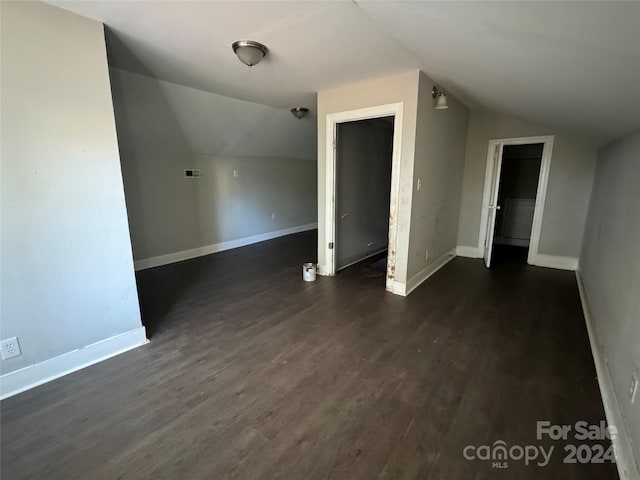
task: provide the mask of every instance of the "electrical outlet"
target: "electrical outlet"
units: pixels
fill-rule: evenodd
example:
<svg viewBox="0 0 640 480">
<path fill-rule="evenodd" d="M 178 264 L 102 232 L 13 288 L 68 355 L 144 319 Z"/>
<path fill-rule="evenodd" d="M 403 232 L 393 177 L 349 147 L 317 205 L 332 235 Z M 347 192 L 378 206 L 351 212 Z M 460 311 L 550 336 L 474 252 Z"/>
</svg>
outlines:
<svg viewBox="0 0 640 480">
<path fill-rule="evenodd" d="M 239 173 L 237 169 L 233 169 L 233 177 L 235 178 L 239 177 Z"/>
<path fill-rule="evenodd" d="M 428 261 L 429 259 L 429 252 L 430 251 L 426 250 L 425 255 L 425 261 Z"/>
<path fill-rule="evenodd" d="M 417 191 L 420 191 L 421 189 L 422 183 L 420 178 L 418 178 L 417 181 Z"/>
<path fill-rule="evenodd" d="M 631 404 L 635 403 L 638 391 L 638 378 L 637 376 L 634 372 L 632 375 L 631 381 L 629 385 L 629 394 Z"/>
<path fill-rule="evenodd" d="M 21 352 L 17 337 L 6 339 L 1 341 L 1 355 L 4 360 L 12 358 L 21 355 Z"/>
<path fill-rule="evenodd" d="M 277 219 L 276 218 L 276 214 L 274 213 L 272 213 L 271 218 L 273 220 Z"/>
</svg>

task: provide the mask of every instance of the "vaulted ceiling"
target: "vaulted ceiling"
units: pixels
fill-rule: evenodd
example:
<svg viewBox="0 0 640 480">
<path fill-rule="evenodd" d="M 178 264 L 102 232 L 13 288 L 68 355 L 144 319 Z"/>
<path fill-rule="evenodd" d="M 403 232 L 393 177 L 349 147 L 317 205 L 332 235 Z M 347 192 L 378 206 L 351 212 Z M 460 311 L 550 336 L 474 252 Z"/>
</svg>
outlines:
<svg viewBox="0 0 640 480">
<path fill-rule="evenodd" d="M 640 127 L 640 2 L 504 2 L 306 1 L 302 2 L 138 1 L 76 1 L 54 0 L 50 3 L 106 23 L 110 65 L 196 88 L 277 107 L 314 106 L 317 90 L 413 69 L 421 69 L 472 108 L 496 110 L 547 126 L 589 134 L 603 142 Z M 263 62 L 250 69 L 239 62 L 231 50 L 232 41 L 249 38 L 266 44 L 271 51 Z"/>
</svg>

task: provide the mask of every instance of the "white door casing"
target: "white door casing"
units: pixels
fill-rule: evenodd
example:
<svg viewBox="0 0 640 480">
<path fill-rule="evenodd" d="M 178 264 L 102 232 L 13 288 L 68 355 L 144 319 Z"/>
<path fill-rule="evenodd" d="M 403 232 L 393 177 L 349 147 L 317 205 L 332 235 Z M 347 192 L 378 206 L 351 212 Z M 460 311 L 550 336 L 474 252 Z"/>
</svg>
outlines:
<svg viewBox="0 0 640 480">
<path fill-rule="evenodd" d="M 505 145 L 521 145 L 543 143 L 543 148 L 532 227 L 531 238 L 527 260 L 528 264 L 536 264 L 542 225 L 554 140 L 554 135 L 546 136 L 525 137 L 489 140 L 483 198 L 478 245 L 478 250 L 484 252 L 485 263 L 489 268 L 492 249 L 495 224 L 496 207 L 503 151 Z"/>
<path fill-rule="evenodd" d="M 336 218 L 336 177 L 336 138 L 337 124 L 346 122 L 376 118 L 394 116 L 394 125 L 391 182 L 388 247 L 386 290 L 392 291 L 395 275 L 398 200 L 400 189 L 400 174 L 402 138 L 403 102 L 394 103 L 335 113 L 326 115 L 326 184 L 325 207 L 326 235 L 324 247 L 327 264 L 322 266 L 322 275 L 334 276 L 336 271 L 335 258 Z"/>
</svg>

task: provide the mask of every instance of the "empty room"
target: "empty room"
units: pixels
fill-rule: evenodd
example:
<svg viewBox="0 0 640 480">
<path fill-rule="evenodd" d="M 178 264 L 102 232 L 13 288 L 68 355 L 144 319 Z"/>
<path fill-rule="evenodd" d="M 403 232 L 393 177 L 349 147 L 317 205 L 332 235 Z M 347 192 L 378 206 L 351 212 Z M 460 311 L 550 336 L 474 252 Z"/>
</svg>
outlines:
<svg viewBox="0 0 640 480">
<path fill-rule="evenodd" d="M 310 1 L 221 1 L 1 0 L 0 5 L 0 475 L 1 479 L 349 479 L 485 479 L 640 480 L 640 1 L 513 2 Z"/>
</svg>

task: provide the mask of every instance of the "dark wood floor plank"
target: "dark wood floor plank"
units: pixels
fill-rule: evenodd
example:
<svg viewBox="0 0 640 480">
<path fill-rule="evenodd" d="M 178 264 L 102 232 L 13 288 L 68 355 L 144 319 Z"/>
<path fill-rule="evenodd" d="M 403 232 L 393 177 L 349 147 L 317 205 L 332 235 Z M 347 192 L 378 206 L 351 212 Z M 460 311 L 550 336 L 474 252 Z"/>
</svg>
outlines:
<svg viewBox="0 0 640 480">
<path fill-rule="evenodd" d="M 545 469 L 512 464 L 507 470 L 492 469 L 490 463 L 464 460 L 461 452 L 466 445 L 491 444 L 497 440 L 524 445 L 534 442 L 537 419 L 570 425 L 581 419 L 595 423 L 604 418 L 574 275 L 570 273 L 498 261 L 495 269 L 487 270 L 480 261 L 456 258 L 405 299 L 384 292 L 384 275 L 372 275 L 366 262 L 310 284 L 301 280 L 301 263 L 313 260 L 317 241 L 314 231 L 137 273 L 143 318 L 152 343 L 1 402 L 2 479 L 269 479 L 521 479 L 605 480 L 617 478 L 613 465 L 563 465 L 561 451 Z"/>
</svg>

